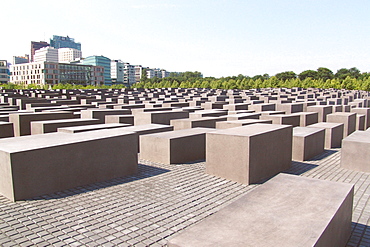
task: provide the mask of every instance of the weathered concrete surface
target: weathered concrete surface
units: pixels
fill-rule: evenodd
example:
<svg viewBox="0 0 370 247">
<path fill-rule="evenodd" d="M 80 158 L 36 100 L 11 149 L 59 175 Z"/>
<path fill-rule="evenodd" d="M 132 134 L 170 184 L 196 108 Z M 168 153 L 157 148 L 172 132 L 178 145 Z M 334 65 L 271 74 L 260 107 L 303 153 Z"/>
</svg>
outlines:
<svg viewBox="0 0 370 247">
<path fill-rule="evenodd" d="M 341 147 L 341 145 L 343 137 L 343 132 L 344 124 L 340 123 L 338 123 L 320 122 L 320 123 L 313 124 L 306 127 L 320 128 L 324 128 L 325 130 L 325 147 L 326 149 L 335 148 Z"/>
<path fill-rule="evenodd" d="M 357 131 L 343 139 L 342 143 L 341 160 L 341 164 L 340 162 L 341 167 L 357 171 L 366 172 L 370 172 L 370 131 Z"/>
<path fill-rule="evenodd" d="M 321 128 L 295 127 L 293 130 L 293 141 L 292 160 L 297 161 L 304 161 L 314 157 L 315 156 L 324 152 L 325 136 L 325 129 Z"/>
<path fill-rule="evenodd" d="M 134 174 L 136 172 L 138 160 L 137 155 L 137 148 L 138 144 L 136 134 L 132 132 L 125 132 L 113 130 L 103 130 L 74 134 L 55 133 L 39 135 L 8 138 L 0 140 L 0 193 L 12 201 L 16 201 L 30 198 L 44 194 L 51 193 L 79 186 L 102 181 L 122 176 Z"/>
<path fill-rule="evenodd" d="M 140 136 L 140 158 L 143 159 L 166 164 L 174 164 L 185 163 L 205 159 L 206 151 L 205 152 L 206 146 L 205 144 L 206 140 L 206 133 L 213 131 L 215 129 L 203 128 L 193 128 L 191 129 L 187 129 L 144 135 Z"/>
<path fill-rule="evenodd" d="M 207 133 L 206 145 L 206 173 L 228 179 L 234 181 L 246 184 L 256 183 L 264 179 L 275 175 L 284 170 L 289 169 L 292 159 L 292 126 L 288 125 L 262 124 L 254 124 L 245 126 L 219 130 L 213 132 Z"/>
<path fill-rule="evenodd" d="M 219 246 L 252 247 L 274 247 L 278 246 L 293 247 L 299 246 L 304 247 L 328 247 L 345 246 L 351 234 L 351 222 L 354 186 L 350 184 L 327 181 L 284 174 L 280 174 L 269 181 L 255 189 L 246 195 L 207 218 L 198 224 L 187 229 L 170 239 L 167 243 L 169 247 L 192 247 L 196 246 L 209 247 Z"/>
</svg>

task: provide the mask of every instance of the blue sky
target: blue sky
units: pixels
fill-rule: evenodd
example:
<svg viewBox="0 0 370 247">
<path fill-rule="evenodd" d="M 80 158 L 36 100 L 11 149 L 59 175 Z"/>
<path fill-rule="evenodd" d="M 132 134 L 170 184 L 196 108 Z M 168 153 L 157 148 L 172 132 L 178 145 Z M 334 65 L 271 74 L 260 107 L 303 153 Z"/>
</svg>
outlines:
<svg viewBox="0 0 370 247">
<path fill-rule="evenodd" d="M 285 71 L 293 71 L 298 74 L 304 70 L 311 69 L 315 70 L 319 67 L 327 67 L 335 73 L 338 69 L 356 67 L 363 72 L 370 72 L 370 16 L 367 12 L 370 8 L 370 0 L 344 0 L 252 0 L 130 0 L 71 0 L 57 1 L 35 0 L 12 0 L 1 4 L 2 19 L 6 26 L 7 35 L 1 39 L 0 58 L 10 60 L 15 55 L 23 55 L 30 52 L 30 41 L 49 40 L 53 35 L 70 36 L 82 44 L 83 56 L 102 55 L 134 64 L 138 64 L 149 67 L 163 68 L 169 71 L 200 71 L 206 76 L 222 77 L 241 74 L 251 76 L 267 73 L 271 75 Z"/>
</svg>

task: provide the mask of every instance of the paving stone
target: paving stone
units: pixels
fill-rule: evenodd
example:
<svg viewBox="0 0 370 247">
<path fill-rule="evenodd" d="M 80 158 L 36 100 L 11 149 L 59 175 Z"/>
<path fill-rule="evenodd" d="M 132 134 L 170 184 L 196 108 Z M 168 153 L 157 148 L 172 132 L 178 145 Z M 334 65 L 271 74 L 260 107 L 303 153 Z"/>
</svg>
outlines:
<svg viewBox="0 0 370 247">
<path fill-rule="evenodd" d="M 133 246 L 165 246 L 168 237 L 189 226 L 200 221 L 259 185 L 244 185 L 211 176 L 204 174 L 205 163 L 201 162 L 183 165 L 166 165 L 140 160 L 139 173 L 134 176 L 119 178 L 103 183 L 76 188 L 72 191 L 66 191 L 43 196 L 43 199 L 21 201 L 16 203 L 12 203 L 0 196 L 0 245 L 19 246 L 35 245 L 30 239 L 38 241 L 37 245 L 72 246 Z M 340 149 L 328 149 L 322 154 L 304 162 L 292 162 L 292 167 L 286 173 L 341 182 L 356 183 L 355 190 L 352 236 L 347 246 L 369 246 L 370 238 L 370 198 L 370 174 L 346 170 L 340 167 Z"/>
</svg>

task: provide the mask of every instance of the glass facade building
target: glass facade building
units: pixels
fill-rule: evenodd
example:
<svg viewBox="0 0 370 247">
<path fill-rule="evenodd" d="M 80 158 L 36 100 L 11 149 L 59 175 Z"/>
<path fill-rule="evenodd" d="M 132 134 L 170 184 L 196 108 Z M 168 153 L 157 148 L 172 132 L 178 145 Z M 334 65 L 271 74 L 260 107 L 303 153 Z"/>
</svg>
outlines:
<svg viewBox="0 0 370 247">
<path fill-rule="evenodd" d="M 4 83 L 8 83 L 9 81 L 9 71 L 8 67 L 7 62 L 6 60 L 0 60 L 0 84 Z"/>
<path fill-rule="evenodd" d="M 85 66 L 86 65 L 100 66 L 104 68 L 104 84 L 107 85 L 112 85 L 111 74 L 111 61 L 109 58 L 102 56 L 88 56 L 90 57 L 86 57 L 82 62 Z"/>
<path fill-rule="evenodd" d="M 63 48 L 73 48 L 81 51 L 81 43 L 79 43 L 75 42 L 73 38 L 60 36 L 55 35 L 54 34 L 52 39 L 50 39 L 50 46 L 56 48 L 56 49 Z"/>
</svg>

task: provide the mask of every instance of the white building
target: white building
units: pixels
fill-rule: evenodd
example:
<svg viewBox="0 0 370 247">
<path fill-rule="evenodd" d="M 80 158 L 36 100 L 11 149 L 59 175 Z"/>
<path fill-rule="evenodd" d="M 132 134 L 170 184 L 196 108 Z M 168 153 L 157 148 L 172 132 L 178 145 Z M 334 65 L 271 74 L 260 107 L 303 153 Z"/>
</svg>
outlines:
<svg viewBox="0 0 370 247">
<path fill-rule="evenodd" d="M 76 64 L 62 63 L 58 63 L 42 61 L 43 62 L 35 62 L 23 64 L 10 65 L 11 76 L 10 80 L 12 83 L 19 84 L 29 85 L 30 84 L 45 85 L 46 84 L 51 85 L 61 83 L 67 83 L 79 85 L 104 85 L 104 68 L 101 66 L 84 65 Z"/>
<path fill-rule="evenodd" d="M 128 63 L 124 63 L 124 83 L 127 85 L 131 85 L 135 84 L 136 80 L 135 79 L 135 66 Z"/>
<path fill-rule="evenodd" d="M 120 60 L 112 60 L 111 63 L 111 73 L 112 83 L 120 84 L 131 85 L 135 83 L 135 66 Z"/>
<path fill-rule="evenodd" d="M 37 50 L 35 51 L 34 60 L 34 62 L 51 62 L 58 63 L 58 49 L 56 49 L 52 47 L 44 47 Z"/>
<path fill-rule="evenodd" d="M 124 82 L 124 62 L 123 62 L 120 60 L 111 60 L 111 73 L 112 83 L 121 84 L 125 83 Z"/>
<path fill-rule="evenodd" d="M 82 58 L 82 51 L 72 48 L 59 48 L 58 51 L 58 59 L 59 63 L 68 63 L 76 60 L 80 58 Z"/>
<path fill-rule="evenodd" d="M 146 69 L 144 68 L 140 65 L 136 65 L 134 66 L 135 72 L 135 83 L 139 83 L 142 77 L 143 69 Z"/>
<path fill-rule="evenodd" d="M 149 68 L 151 69 L 147 69 L 147 78 L 150 79 L 155 77 L 160 78 L 164 78 L 169 76 L 170 72 L 165 71 L 167 70 L 156 68 Z"/>
</svg>

